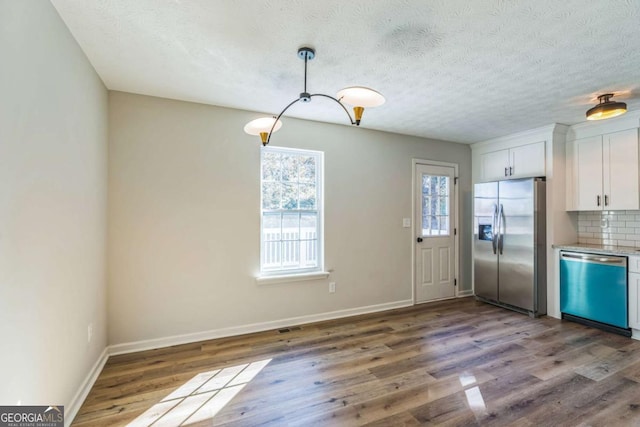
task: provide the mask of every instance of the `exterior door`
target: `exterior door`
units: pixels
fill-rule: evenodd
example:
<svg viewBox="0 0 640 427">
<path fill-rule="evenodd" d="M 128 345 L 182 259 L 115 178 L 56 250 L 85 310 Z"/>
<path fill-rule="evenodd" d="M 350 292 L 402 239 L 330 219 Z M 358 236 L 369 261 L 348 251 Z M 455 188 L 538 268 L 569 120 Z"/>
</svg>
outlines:
<svg viewBox="0 0 640 427">
<path fill-rule="evenodd" d="M 455 203 L 455 171 L 453 167 L 416 164 L 416 181 L 415 185 L 416 209 L 414 222 L 417 233 L 415 245 L 415 280 L 416 286 L 415 299 L 416 303 L 420 303 L 445 298 L 455 297 L 455 276 L 456 266 L 454 229 L 456 220 Z"/>
</svg>

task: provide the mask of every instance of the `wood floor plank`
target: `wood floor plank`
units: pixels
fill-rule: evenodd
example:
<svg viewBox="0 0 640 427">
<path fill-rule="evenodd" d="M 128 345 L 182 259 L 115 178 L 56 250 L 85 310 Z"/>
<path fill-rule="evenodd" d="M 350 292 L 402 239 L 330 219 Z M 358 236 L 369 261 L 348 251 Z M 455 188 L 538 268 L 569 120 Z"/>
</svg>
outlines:
<svg viewBox="0 0 640 427">
<path fill-rule="evenodd" d="M 640 361 L 640 348 L 634 342 L 625 346 L 619 348 L 614 352 L 575 369 L 575 372 L 588 378 L 599 381 L 631 365 L 636 362 Z"/>
<path fill-rule="evenodd" d="M 475 414 L 470 408 L 464 391 L 461 391 L 425 404 L 411 410 L 410 412 L 417 421 L 422 425 L 450 425 L 473 426 L 478 425 Z"/>
<path fill-rule="evenodd" d="M 640 342 L 566 321 L 543 317 L 535 319 L 466 297 L 343 319 L 292 326 L 287 333 L 275 330 L 111 357 L 89 394 L 72 425 L 81 427 L 124 426 L 134 421 L 136 425 L 176 425 L 189 418 L 194 426 L 391 426 L 441 425 L 450 426 L 475 426 L 640 425 Z"/>
</svg>

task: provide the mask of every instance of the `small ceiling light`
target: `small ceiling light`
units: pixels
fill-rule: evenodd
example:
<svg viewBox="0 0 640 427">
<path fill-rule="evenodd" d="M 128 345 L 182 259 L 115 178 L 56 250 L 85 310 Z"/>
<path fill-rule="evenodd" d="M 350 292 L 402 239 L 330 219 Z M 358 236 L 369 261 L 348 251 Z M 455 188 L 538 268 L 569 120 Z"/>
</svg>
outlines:
<svg viewBox="0 0 640 427">
<path fill-rule="evenodd" d="M 626 103 L 612 101 L 609 99 L 615 95 L 613 94 L 604 94 L 599 96 L 598 97 L 600 103 L 586 112 L 586 116 L 587 120 L 601 120 L 615 117 L 626 113 L 627 107 Z"/>
<path fill-rule="evenodd" d="M 303 47 L 298 50 L 298 57 L 304 60 L 305 65 L 304 72 L 304 91 L 300 93 L 299 97 L 291 102 L 279 113 L 277 117 L 267 117 L 254 120 L 248 123 L 243 129 L 247 134 L 260 136 L 264 147 L 269 143 L 272 133 L 277 131 L 282 125 L 280 118 L 290 107 L 299 101 L 305 102 L 310 102 L 312 97 L 322 97 L 330 99 L 334 101 L 340 105 L 348 116 L 351 124 L 359 127 L 365 107 L 369 108 L 381 105 L 385 102 L 385 98 L 378 92 L 372 89 L 360 86 L 347 87 L 339 91 L 336 99 L 332 96 L 320 93 L 314 94 L 307 93 L 307 62 L 315 58 L 315 50 L 309 47 Z M 351 115 L 343 103 L 353 106 L 355 120 Z"/>
</svg>

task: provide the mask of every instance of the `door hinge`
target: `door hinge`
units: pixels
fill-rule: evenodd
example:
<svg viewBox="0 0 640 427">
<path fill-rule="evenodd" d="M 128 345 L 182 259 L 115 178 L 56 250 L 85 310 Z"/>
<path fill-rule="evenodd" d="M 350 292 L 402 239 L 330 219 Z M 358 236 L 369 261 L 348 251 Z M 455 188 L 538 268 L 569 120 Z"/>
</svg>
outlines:
<svg viewBox="0 0 640 427">
<path fill-rule="evenodd" d="M 454 279 L 454 287 L 458 286 L 457 285 L 457 279 Z"/>
<path fill-rule="evenodd" d="M 454 228 L 454 235 L 457 235 L 457 228 Z"/>
<path fill-rule="evenodd" d="M 454 177 L 454 185 L 457 185 L 459 177 L 458 179 L 458 177 Z"/>
</svg>

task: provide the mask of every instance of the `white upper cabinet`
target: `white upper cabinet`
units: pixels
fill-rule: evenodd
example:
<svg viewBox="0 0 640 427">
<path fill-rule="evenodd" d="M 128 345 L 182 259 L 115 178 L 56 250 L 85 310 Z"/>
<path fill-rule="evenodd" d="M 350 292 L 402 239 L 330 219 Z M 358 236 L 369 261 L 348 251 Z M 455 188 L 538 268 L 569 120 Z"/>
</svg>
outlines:
<svg viewBox="0 0 640 427">
<path fill-rule="evenodd" d="M 600 210 L 636 210 L 640 208 L 638 128 L 575 140 L 567 144 L 567 160 L 571 165 L 567 169 L 568 177 L 567 210 L 589 211 Z"/>
<path fill-rule="evenodd" d="M 539 142 L 516 147 L 509 150 L 510 154 L 510 164 L 512 168 L 510 177 L 513 178 L 536 177 L 545 176 L 545 141 Z"/>
<path fill-rule="evenodd" d="M 508 171 L 510 158 L 508 149 L 501 150 L 487 153 L 480 155 L 481 167 L 481 177 L 483 181 L 492 181 L 502 179 L 506 179 L 508 176 Z"/>
<path fill-rule="evenodd" d="M 603 143 L 604 164 L 609 166 L 609 172 L 603 171 L 603 188 L 605 193 L 604 208 L 610 210 L 635 210 L 640 209 L 639 150 L 638 145 L 638 129 L 631 130 L 605 135 Z"/>
<path fill-rule="evenodd" d="M 534 143 L 486 153 L 480 155 L 481 177 L 481 181 L 490 181 L 503 179 L 510 179 L 545 176 L 545 141 Z"/>
<path fill-rule="evenodd" d="M 576 146 L 575 150 L 577 157 L 577 177 L 575 189 L 577 196 L 578 203 L 577 210 L 585 210 L 590 211 L 603 209 L 602 193 L 603 161 L 603 157 L 602 136 L 597 136 L 576 141 Z"/>
</svg>

